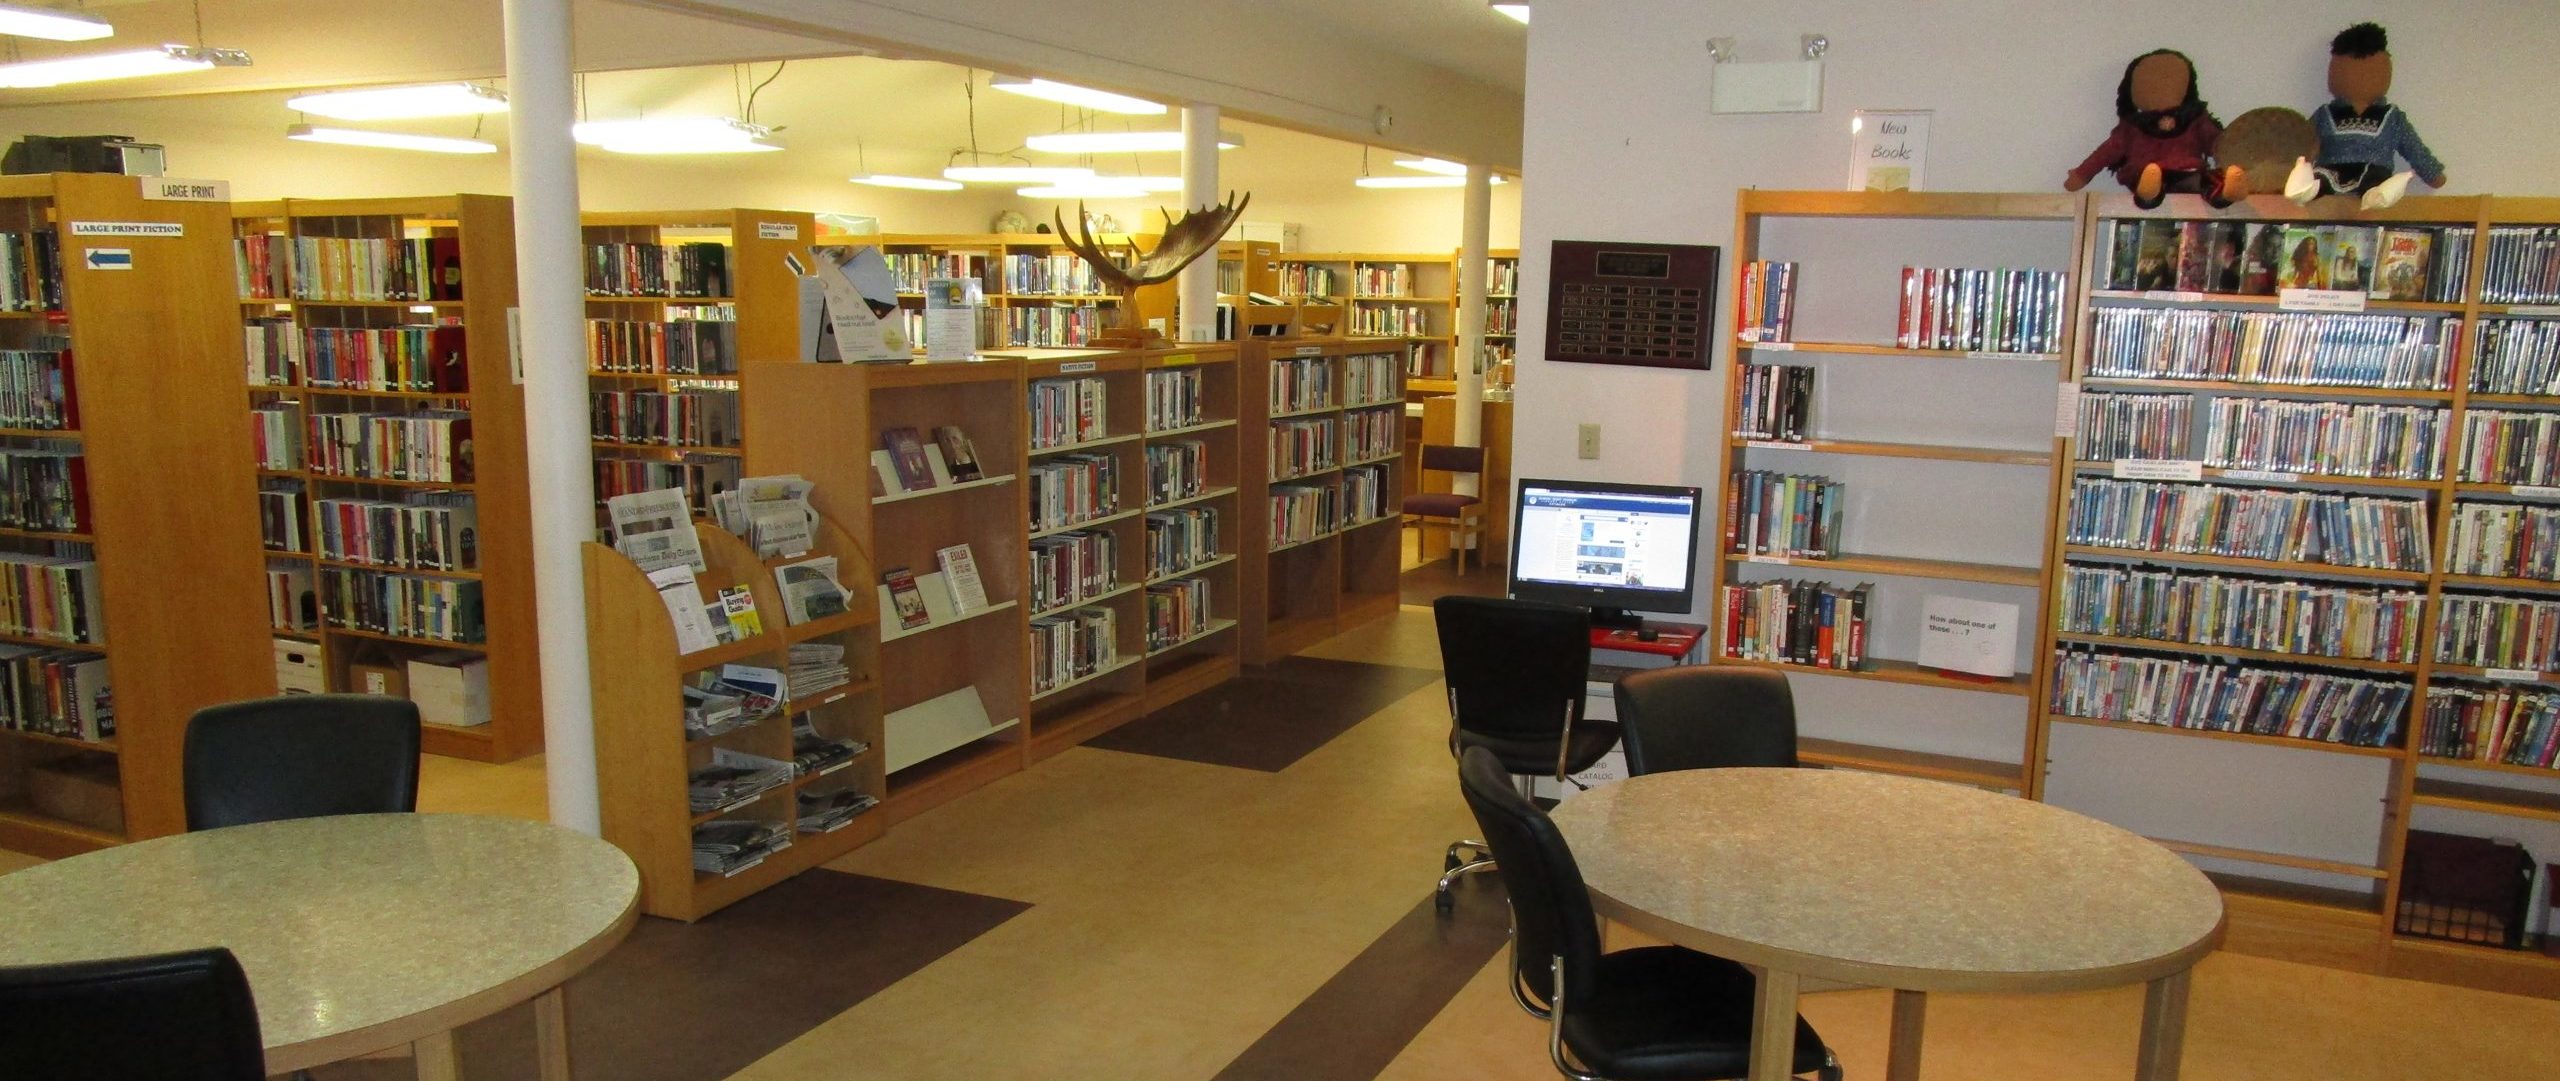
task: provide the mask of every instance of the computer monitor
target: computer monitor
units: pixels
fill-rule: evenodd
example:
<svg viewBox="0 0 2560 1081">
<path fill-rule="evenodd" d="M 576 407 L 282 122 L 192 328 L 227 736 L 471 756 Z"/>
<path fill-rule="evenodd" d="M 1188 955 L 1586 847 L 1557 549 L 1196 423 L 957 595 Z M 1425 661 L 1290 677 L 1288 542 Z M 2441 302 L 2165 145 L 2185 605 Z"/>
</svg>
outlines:
<svg viewBox="0 0 2560 1081">
<path fill-rule="evenodd" d="M 1701 489 L 1693 487 L 1522 478 L 1518 483 L 1513 522 L 1509 588 L 1515 598 L 1581 605 L 1592 608 L 1595 625 L 1629 626 L 1639 623 L 1638 612 L 1686 614 L 1692 611 Z"/>
</svg>

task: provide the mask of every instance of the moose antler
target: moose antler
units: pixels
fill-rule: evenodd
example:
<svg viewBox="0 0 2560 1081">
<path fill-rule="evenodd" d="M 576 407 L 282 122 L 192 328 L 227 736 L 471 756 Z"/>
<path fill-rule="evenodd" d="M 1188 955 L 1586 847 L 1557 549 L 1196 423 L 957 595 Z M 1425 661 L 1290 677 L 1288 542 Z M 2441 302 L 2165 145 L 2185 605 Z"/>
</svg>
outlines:
<svg viewBox="0 0 2560 1081">
<path fill-rule="evenodd" d="M 1169 223 L 1155 248 L 1125 266 L 1114 261 L 1092 234 L 1081 201 L 1076 231 L 1069 231 L 1060 211 L 1053 211 L 1057 234 L 1065 245 L 1091 265 L 1098 280 L 1112 287 L 1121 297 L 1110 326 L 1126 330 L 1140 327 L 1136 299 L 1141 288 L 1170 280 L 1195 259 L 1214 250 L 1250 203 L 1249 192 L 1240 198 L 1232 191 L 1224 204 L 1187 211 L 1178 220 L 1161 210 Z"/>
</svg>

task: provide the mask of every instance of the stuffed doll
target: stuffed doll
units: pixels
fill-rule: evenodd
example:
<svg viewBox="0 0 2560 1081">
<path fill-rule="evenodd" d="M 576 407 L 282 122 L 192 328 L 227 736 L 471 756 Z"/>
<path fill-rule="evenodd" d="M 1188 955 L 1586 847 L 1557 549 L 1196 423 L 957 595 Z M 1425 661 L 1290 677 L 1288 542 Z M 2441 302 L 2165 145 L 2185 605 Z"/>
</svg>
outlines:
<svg viewBox="0 0 2560 1081">
<path fill-rule="evenodd" d="M 2101 171 L 2110 171 L 2135 194 L 2137 206 L 2155 208 L 2167 192 L 2201 193 L 2219 207 L 2246 193 L 2239 169 L 2216 169 L 2209 155 L 2222 129 L 2199 95 L 2194 65 L 2180 52 L 2161 48 L 2136 58 L 2127 67 L 2116 94 L 2117 123 L 2107 138 L 2086 160 L 2066 174 L 2065 189 L 2077 192 Z"/>
<path fill-rule="evenodd" d="M 2394 74 L 2385 29 L 2370 22 L 2357 24 L 2338 34 L 2332 41 L 2327 83 L 2334 99 L 2312 116 L 2318 136 L 2318 161 L 2299 160 L 2285 187 L 2287 196 L 2302 204 L 2323 194 L 2359 194 L 2366 209 L 2386 208 L 2401 199 L 2413 175 L 2440 189 L 2447 181 L 2443 166 L 2422 141 L 2409 118 L 2386 98 Z M 2410 168 L 2394 172 L 2396 161 L 2405 161 Z"/>
</svg>

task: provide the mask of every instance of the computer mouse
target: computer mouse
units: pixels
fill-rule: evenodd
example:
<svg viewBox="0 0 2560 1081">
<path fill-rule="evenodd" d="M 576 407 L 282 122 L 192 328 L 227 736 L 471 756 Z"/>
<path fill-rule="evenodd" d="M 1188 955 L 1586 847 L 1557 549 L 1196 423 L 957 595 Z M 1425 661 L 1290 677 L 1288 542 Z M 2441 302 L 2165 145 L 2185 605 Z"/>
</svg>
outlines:
<svg viewBox="0 0 2560 1081">
<path fill-rule="evenodd" d="M 1645 642 L 1657 641 L 1660 636 L 1658 631 L 1647 628 L 1638 630 L 1636 634 L 1637 640 Z"/>
</svg>

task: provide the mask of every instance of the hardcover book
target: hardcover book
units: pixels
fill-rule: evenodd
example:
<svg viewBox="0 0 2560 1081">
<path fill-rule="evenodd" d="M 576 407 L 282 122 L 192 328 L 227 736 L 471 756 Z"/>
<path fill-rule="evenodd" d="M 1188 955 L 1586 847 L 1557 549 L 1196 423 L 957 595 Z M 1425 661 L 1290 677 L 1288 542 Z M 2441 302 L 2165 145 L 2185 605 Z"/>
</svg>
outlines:
<svg viewBox="0 0 2560 1081">
<path fill-rule="evenodd" d="M 884 431 L 881 437 L 903 491 L 918 491 L 936 487 L 936 479 L 917 430 L 911 427 L 901 427 Z"/>
<path fill-rule="evenodd" d="M 989 601 L 969 544 L 960 544 L 937 550 L 936 557 L 955 608 L 961 615 L 986 608 Z"/>
<path fill-rule="evenodd" d="M 947 425 L 934 428 L 934 435 L 939 445 L 951 479 L 958 483 L 983 479 L 984 473 L 975 456 L 974 446 L 965 433 L 958 426 Z"/>
</svg>

